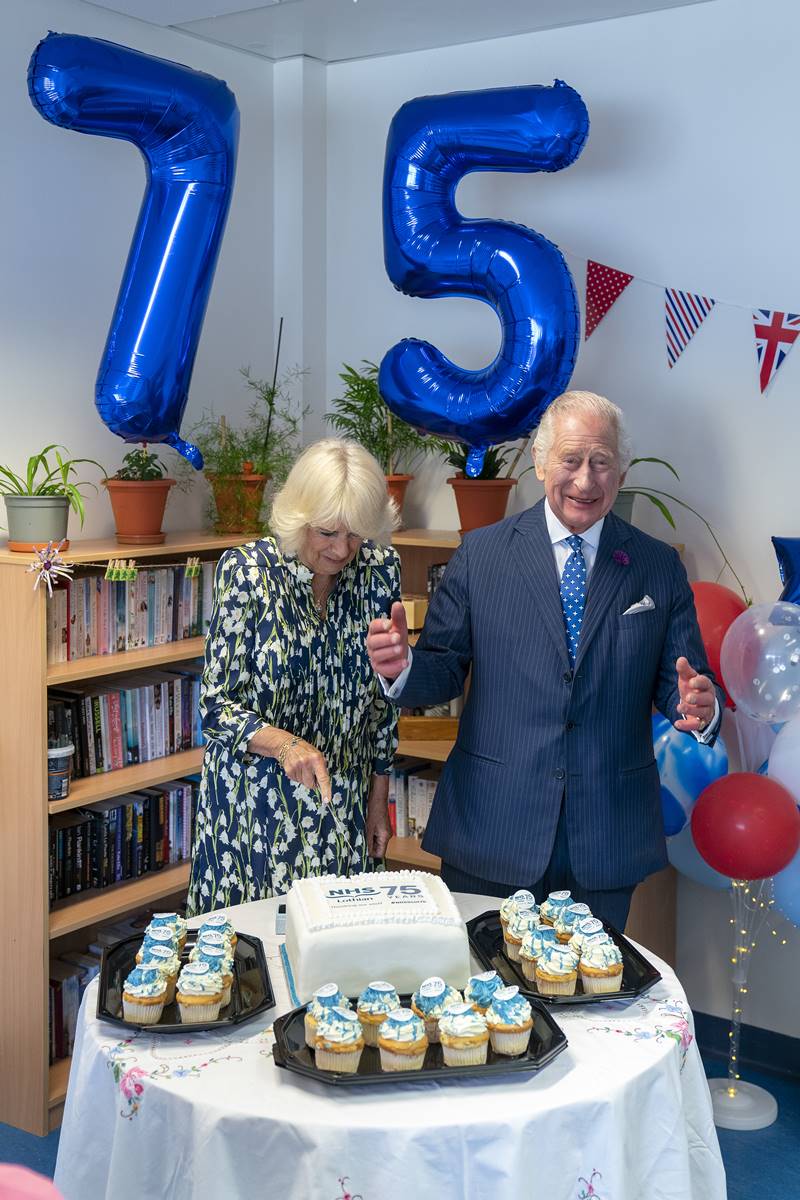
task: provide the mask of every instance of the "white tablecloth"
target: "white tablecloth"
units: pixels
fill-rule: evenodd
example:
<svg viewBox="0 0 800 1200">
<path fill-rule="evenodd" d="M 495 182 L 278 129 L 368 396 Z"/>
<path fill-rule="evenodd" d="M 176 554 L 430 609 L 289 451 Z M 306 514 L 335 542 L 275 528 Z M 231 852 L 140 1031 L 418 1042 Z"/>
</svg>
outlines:
<svg viewBox="0 0 800 1200">
<path fill-rule="evenodd" d="M 275 1010 L 229 1034 L 193 1033 L 169 1036 L 126 1031 L 96 1019 L 96 982 L 87 990 L 81 1010 L 54 1180 L 68 1200 L 343 1200 L 406 1200 L 410 1197 L 471 1200 L 725 1200 L 726 1186 L 705 1076 L 693 1036 L 692 1015 L 672 969 L 652 956 L 664 979 L 643 998 L 555 1010 L 570 1045 L 550 1065 L 535 1075 L 511 1075 L 488 1081 L 461 1080 L 337 1089 L 277 1069 L 272 1059 L 271 1019 L 291 1007 L 274 930 L 275 899 L 228 910 L 236 928 L 262 938 L 277 999 Z M 497 905 L 484 897 L 457 896 L 465 920 Z"/>
</svg>

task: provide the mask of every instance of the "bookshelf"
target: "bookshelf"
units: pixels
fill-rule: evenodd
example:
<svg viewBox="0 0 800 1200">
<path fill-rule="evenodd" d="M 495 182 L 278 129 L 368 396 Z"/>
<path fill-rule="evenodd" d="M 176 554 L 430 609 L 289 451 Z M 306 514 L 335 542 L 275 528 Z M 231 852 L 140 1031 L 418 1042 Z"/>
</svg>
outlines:
<svg viewBox="0 0 800 1200">
<path fill-rule="evenodd" d="M 0 543 L 0 655 L 7 685 L 0 693 L 0 792 L 3 816 L 0 844 L 0 962 L 4 963 L 0 991 L 4 1016 L 0 1041 L 4 1086 L 0 1091 L 0 1121 L 42 1136 L 58 1125 L 66 1092 L 70 1059 L 48 1063 L 48 987 L 50 954 L 87 943 L 98 925 L 142 907 L 186 894 L 189 864 L 180 863 L 143 876 L 63 900 L 48 911 L 48 817 L 199 771 L 202 760 L 201 747 L 141 764 L 74 781 L 68 798 L 47 801 L 47 688 L 96 679 L 111 683 L 114 675 L 182 663 L 203 654 L 203 637 L 142 649 L 48 665 L 46 639 L 47 594 L 43 585 L 33 592 L 33 577 L 26 572 L 33 555 L 12 553 Z M 162 545 L 121 549 L 113 539 L 74 541 L 64 559 L 77 566 L 103 563 L 123 555 L 151 563 L 180 561 L 190 554 L 207 560 L 242 542 L 240 534 L 227 537 L 201 532 L 170 533 Z"/>
</svg>

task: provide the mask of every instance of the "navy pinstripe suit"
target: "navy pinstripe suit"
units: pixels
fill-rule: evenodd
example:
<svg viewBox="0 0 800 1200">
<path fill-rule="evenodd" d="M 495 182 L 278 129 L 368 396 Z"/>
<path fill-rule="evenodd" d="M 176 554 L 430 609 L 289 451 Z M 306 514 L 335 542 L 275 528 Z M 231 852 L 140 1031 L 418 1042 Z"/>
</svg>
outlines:
<svg viewBox="0 0 800 1200">
<path fill-rule="evenodd" d="M 652 703 L 672 722 L 680 717 L 675 659 L 684 654 L 697 671 L 710 675 L 685 571 L 675 550 L 607 513 L 590 577 L 574 672 L 570 669 L 555 561 L 541 501 L 533 508 L 465 536 L 432 600 L 408 678 L 397 703 L 412 707 L 442 702 L 461 694 L 470 665 L 473 673 L 456 743 L 444 768 L 423 845 L 458 869 L 488 880 L 539 880 L 549 863 L 563 797 L 570 858 L 575 878 L 589 890 L 629 887 L 666 864 L 658 773 L 654 758 L 651 724 Z M 647 593 L 655 603 L 654 609 L 627 616 L 621 615 Z M 623 550 L 627 565 L 614 558 L 614 550 Z"/>
</svg>

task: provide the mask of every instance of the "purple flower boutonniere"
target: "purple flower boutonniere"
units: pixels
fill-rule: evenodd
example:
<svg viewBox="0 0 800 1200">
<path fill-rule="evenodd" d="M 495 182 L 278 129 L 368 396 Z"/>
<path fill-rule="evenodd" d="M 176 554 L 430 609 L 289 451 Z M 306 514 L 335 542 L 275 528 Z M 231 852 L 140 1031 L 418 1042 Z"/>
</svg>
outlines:
<svg viewBox="0 0 800 1200">
<path fill-rule="evenodd" d="M 613 559 L 618 565 L 626 567 L 630 564 L 630 559 L 627 553 L 623 550 L 617 549 L 612 554 Z"/>
</svg>

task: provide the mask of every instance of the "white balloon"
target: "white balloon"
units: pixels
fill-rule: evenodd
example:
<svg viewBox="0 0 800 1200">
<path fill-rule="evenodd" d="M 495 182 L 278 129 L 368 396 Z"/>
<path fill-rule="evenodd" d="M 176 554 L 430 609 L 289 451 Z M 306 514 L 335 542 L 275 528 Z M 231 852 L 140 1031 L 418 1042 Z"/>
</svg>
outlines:
<svg viewBox="0 0 800 1200">
<path fill-rule="evenodd" d="M 768 777 L 780 783 L 792 794 L 796 801 L 800 804 L 800 716 L 797 716 L 783 726 L 776 738 L 769 756 L 767 773 Z"/>
<path fill-rule="evenodd" d="M 800 606 L 781 601 L 752 606 L 737 617 L 726 632 L 721 648 L 720 665 L 726 688 L 738 708 L 757 720 L 768 723 L 786 722 L 800 712 Z"/>
</svg>

